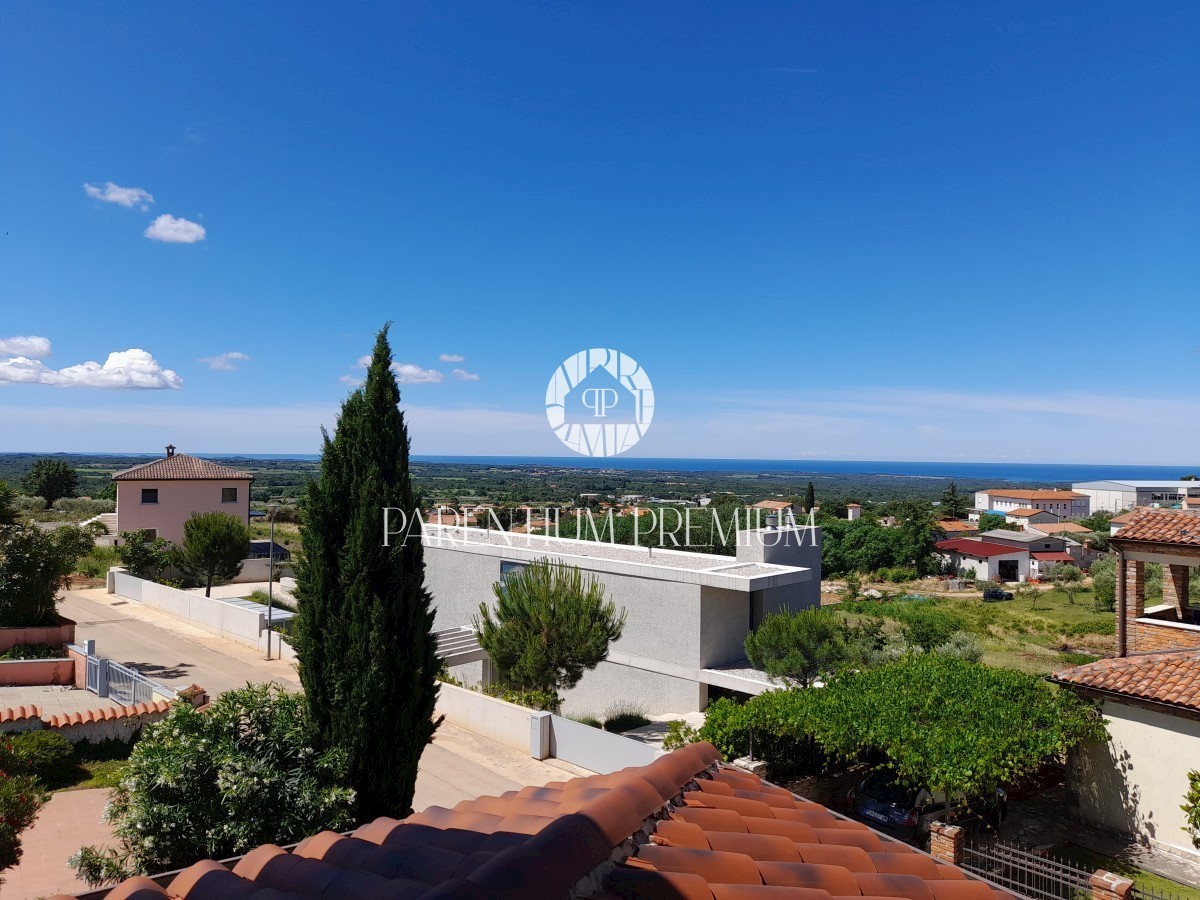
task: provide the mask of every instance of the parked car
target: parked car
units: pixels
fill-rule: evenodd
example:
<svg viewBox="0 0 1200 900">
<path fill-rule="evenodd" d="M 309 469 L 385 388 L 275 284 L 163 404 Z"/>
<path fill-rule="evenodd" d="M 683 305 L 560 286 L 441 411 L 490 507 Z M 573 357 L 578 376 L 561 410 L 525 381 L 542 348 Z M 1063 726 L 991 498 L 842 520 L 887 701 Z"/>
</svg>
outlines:
<svg viewBox="0 0 1200 900">
<path fill-rule="evenodd" d="M 1013 599 L 1014 593 L 998 588 L 989 588 L 984 590 L 982 599 L 986 602 L 1005 601 L 1009 601 Z"/>
<path fill-rule="evenodd" d="M 999 788 L 993 798 L 971 802 L 962 794 L 952 795 L 948 810 L 944 792 L 903 786 L 884 770 L 871 773 L 848 793 L 848 802 L 853 816 L 880 830 L 906 840 L 922 843 L 926 840 L 932 822 L 941 821 L 960 826 L 969 831 L 996 830 L 1007 815 L 1007 794 Z"/>
</svg>

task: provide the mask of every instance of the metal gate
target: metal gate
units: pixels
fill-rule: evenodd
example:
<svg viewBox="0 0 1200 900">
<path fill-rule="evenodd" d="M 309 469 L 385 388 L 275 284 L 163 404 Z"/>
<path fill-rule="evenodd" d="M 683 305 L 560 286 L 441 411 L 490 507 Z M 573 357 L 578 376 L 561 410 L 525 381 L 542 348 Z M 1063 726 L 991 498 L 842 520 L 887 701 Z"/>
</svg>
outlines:
<svg viewBox="0 0 1200 900">
<path fill-rule="evenodd" d="M 984 837 L 964 847 L 961 867 L 1021 896 L 1035 900 L 1082 900 L 1091 896 L 1090 881 L 1092 871 L 1068 860 L 1037 854 L 1014 843 Z"/>
<path fill-rule="evenodd" d="M 134 669 L 109 660 L 108 669 L 108 698 L 127 706 L 154 702 L 154 683 L 140 674 Z"/>
<path fill-rule="evenodd" d="M 87 690 L 93 693 L 98 693 L 100 686 L 100 659 L 93 656 L 86 656 L 86 680 L 85 685 Z"/>
</svg>

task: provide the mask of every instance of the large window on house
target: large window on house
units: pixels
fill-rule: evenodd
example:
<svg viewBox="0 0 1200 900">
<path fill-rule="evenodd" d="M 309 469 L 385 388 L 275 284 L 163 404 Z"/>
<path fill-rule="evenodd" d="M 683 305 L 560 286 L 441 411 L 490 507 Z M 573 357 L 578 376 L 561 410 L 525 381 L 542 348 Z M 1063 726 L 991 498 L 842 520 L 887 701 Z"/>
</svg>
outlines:
<svg viewBox="0 0 1200 900">
<path fill-rule="evenodd" d="M 141 491 L 141 503 L 146 504 L 158 504 L 158 489 L 148 488 L 143 488 Z"/>
<path fill-rule="evenodd" d="M 518 574 L 525 569 L 526 564 L 521 562 L 501 560 L 500 567 L 500 585 L 506 585 L 509 576 Z"/>
<path fill-rule="evenodd" d="M 224 487 L 222 490 L 222 496 L 221 498 L 223 503 L 237 502 L 238 498 L 238 487 Z"/>
</svg>

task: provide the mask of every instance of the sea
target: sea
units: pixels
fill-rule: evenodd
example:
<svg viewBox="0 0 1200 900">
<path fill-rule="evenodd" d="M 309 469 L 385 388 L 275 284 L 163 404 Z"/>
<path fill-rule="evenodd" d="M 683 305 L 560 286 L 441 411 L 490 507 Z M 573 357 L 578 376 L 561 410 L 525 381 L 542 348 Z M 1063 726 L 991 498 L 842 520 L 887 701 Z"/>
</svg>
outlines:
<svg viewBox="0 0 1200 900">
<path fill-rule="evenodd" d="M 413 461 L 501 467 L 525 466 L 532 467 L 590 469 L 609 471 L 662 471 L 758 474 L 861 474 L 960 479 L 967 481 L 1068 484 L 1075 482 L 1107 480 L 1177 480 L 1187 474 L 1200 474 L 1200 462 L 1175 466 L 1154 465 L 944 461 L 814 460 L 810 459 L 774 460 L 616 457 L 599 459 L 586 457 L 457 456 L 413 455 Z M 315 454 L 203 454 L 210 456 L 235 456 L 253 459 L 318 459 Z"/>
</svg>

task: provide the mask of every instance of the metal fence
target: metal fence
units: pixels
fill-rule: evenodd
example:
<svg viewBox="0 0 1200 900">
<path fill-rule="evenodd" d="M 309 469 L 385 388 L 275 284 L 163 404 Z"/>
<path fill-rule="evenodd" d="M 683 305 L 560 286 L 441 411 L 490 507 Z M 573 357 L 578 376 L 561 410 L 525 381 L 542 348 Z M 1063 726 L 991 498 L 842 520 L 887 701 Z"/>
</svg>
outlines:
<svg viewBox="0 0 1200 900">
<path fill-rule="evenodd" d="M 155 683 L 141 674 L 137 670 L 109 660 L 108 665 L 108 673 L 107 694 L 109 698 L 123 705 L 135 705 L 141 703 L 152 703 L 155 699 Z"/>
<path fill-rule="evenodd" d="M 1169 893 L 1150 888 L 1141 887 L 1135 880 L 1131 895 L 1132 900 L 1182 900 L 1182 895 L 1178 893 Z"/>
<path fill-rule="evenodd" d="M 1035 900 L 1083 900 L 1092 896 L 1089 882 L 1093 871 L 1070 861 L 1035 853 L 1019 845 L 993 838 L 982 838 L 965 846 L 963 850 L 962 868 L 979 875 L 1021 896 Z"/>
</svg>

